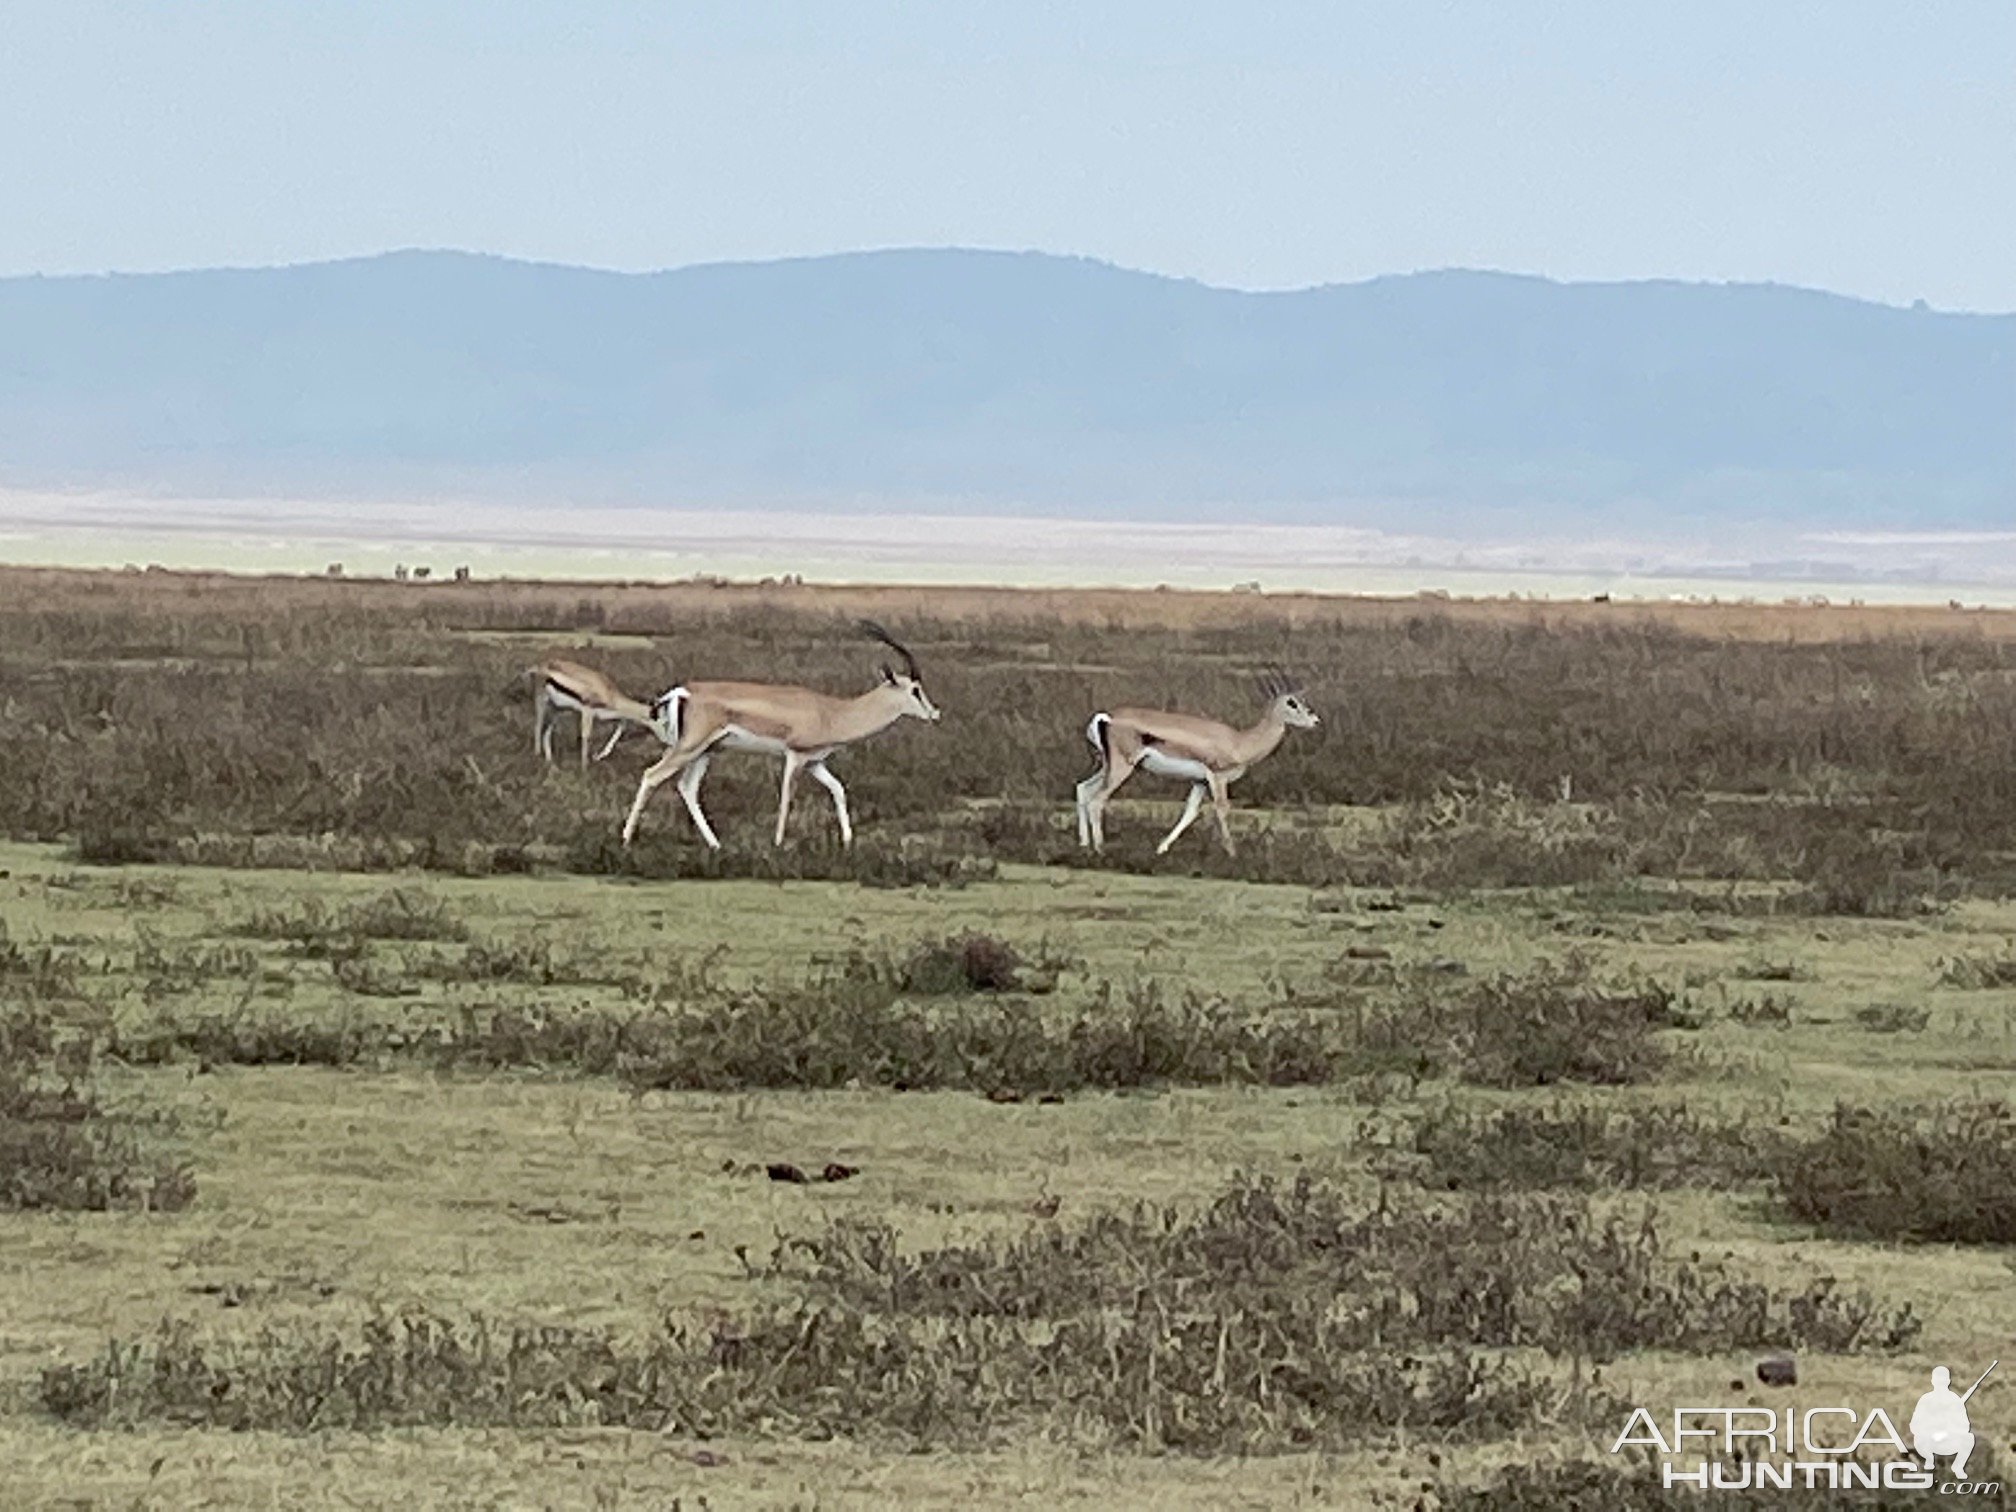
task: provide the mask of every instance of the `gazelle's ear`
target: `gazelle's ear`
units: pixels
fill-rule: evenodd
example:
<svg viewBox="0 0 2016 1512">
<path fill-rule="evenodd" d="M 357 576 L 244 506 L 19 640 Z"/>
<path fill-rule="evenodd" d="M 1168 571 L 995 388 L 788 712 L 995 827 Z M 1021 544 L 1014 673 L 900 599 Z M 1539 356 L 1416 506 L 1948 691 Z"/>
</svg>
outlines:
<svg viewBox="0 0 2016 1512">
<path fill-rule="evenodd" d="M 882 679 L 885 683 L 893 685 L 897 681 L 895 673 L 889 664 L 884 661 L 879 668 Z"/>
</svg>

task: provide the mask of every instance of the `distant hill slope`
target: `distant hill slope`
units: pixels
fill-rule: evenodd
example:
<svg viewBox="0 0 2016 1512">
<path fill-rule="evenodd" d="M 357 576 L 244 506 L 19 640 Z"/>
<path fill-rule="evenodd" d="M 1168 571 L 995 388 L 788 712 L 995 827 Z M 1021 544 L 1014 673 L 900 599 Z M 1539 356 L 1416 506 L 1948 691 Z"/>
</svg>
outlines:
<svg viewBox="0 0 2016 1512">
<path fill-rule="evenodd" d="M 462 491 L 512 498 L 1077 511 L 1174 518 L 1242 511 L 1277 519 L 1418 523 L 1421 511 L 1537 528 L 1596 517 L 1632 527 L 1721 518 L 1828 524 L 2003 525 L 2016 518 L 2016 317 L 1903 310 L 1779 286 L 1560 283 L 1496 274 L 1446 271 L 1286 293 L 1249 294 L 1038 254 L 914 250 L 620 275 L 461 254 L 415 252 L 280 269 L 0 280 L 0 483 L 110 485 L 304 495 Z"/>
</svg>

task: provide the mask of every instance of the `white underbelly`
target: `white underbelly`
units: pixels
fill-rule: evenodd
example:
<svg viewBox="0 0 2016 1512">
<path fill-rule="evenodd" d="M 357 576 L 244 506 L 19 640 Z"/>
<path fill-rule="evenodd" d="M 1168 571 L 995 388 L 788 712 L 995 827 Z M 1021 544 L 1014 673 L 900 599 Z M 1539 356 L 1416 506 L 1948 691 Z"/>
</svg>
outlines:
<svg viewBox="0 0 2016 1512">
<path fill-rule="evenodd" d="M 733 724 L 723 731 L 710 750 L 753 750 L 764 756 L 782 756 L 790 747 L 774 736 L 759 736 L 737 724 Z M 799 755 L 810 763 L 832 753 L 828 750 L 800 750 Z"/>
<path fill-rule="evenodd" d="M 1210 771 L 1202 761 L 1173 755 L 1151 746 L 1143 751 L 1140 764 L 1144 770 L 1154 775 L 1199 782 L 1207 780 Z"/>
</svg>

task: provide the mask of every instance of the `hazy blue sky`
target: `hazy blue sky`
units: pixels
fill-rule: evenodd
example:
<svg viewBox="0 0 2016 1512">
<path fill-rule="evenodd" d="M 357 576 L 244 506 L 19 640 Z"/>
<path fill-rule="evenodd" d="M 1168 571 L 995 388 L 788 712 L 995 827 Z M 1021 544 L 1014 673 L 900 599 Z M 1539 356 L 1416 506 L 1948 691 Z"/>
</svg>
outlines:
<svg viewBox="0 0 2016 1512">
<path fill-rule="evenodd" d="M 2016 5 L 2004 0 L 1744 0 L 1222 5 L 846 0 L 802 5 L 505 0 L 7 0 L 0 21 L 0 274 L 299 261 L 407 246 L 450 246 L 627 269 L 904 244 L 1038 247 L 1246 287 L 1293 286 L 1439 265 L 1489 266 L 1573 278 L 1767 279 L 1957 308 L 2016 310 Z"/>
</svg>

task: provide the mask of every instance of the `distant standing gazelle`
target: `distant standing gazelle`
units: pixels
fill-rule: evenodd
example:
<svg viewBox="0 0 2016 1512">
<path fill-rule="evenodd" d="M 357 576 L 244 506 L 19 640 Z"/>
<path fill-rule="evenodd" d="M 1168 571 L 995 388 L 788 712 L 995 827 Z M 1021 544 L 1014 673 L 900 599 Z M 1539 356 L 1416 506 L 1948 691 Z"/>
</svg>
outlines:
<svg viewBox="0 0 2016 1512">
<path fill-rule="evenodd" d="M 698 790 L 716 751 L 741 750 L 781 755 L 783 768 L 774 844 L 783 845 L 794 782 L 801 771 L 808 773 L 831 793 L 843 844 L 851 845 L 853 834 L 844 787 L 825 764 L 839 749 L 877 733 L 907 716 L 935 722 L 941 715 L 924 690 L 916 657 L 879 625 L 862 620 L 862 631 L 891 648 L 904 664 L 900 673 L 884 662 L 877 686 L 853 697 L 837 697 L 801 686 L 723 681 L 696 682 L 672 688 L 653 704 L 654 727 L 672 748 L 645 772 L 622 830 L 623 844 L 630 845 L 651 792 L 667 780 L 678 777 L 678 791 L 704 843 L 717 850 L 720 843 L 700 806 Z"/>
<path fill-rule="evenodd" d="M 1107 801 L 1136 770 L 1188 780 L 1191 785 L 1182 814 L 1157 847 L 1157 854 L 1165 854 L 1196 818 L 1206 796 L 1211 799 L 1219 834 L 1228 854 L 1235 850 L 1228 822 L 1228 786 L 1276 749 L 1289 728 L 1314 728 L 1321 722 L 1305 702 L 1303 690 L 1283 674 L 1273 673 L 1263 680 L 1261 689 L 1268 702 L 1257 724 L 1244 729 L 1190 714 L 1127 708 L 1094 714 L 1086 734 L 1099 756 L 1099 769 L 1076 787 L 1079 844 L 1104 849 L 1103 816 Z"/>
<path fill-rule="evenodd" d="M 595 725 L 607 720 L 616 726 L 595 760 L 606 758 L 630 727 L 653 728 L 652 707 L 623 693 L 610 678 L 596 670 L 565 659 L 547 659 L 533 670 L 537 685 L 535 695 L 535 750 L 550 762 L 554 759 L 553 739 L 561 711 L 572 711 L 578 715 L 582 767 L 589 763 Z"/>
</svg>

